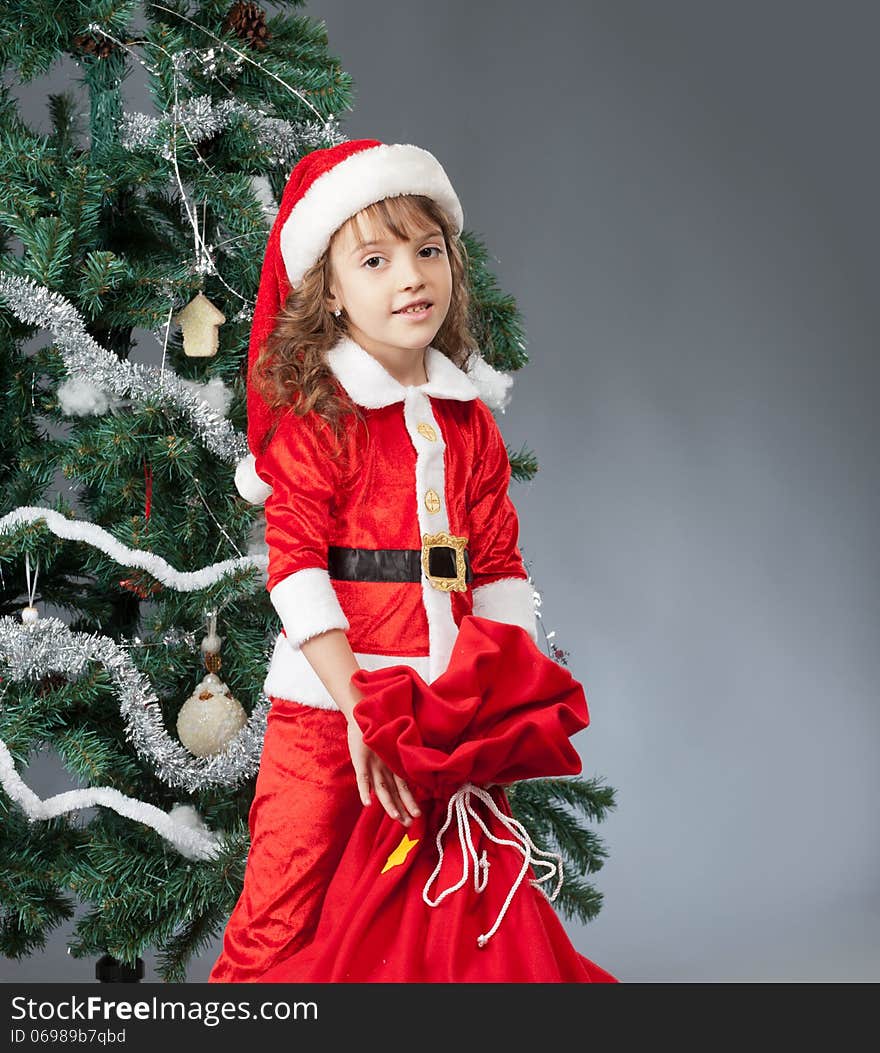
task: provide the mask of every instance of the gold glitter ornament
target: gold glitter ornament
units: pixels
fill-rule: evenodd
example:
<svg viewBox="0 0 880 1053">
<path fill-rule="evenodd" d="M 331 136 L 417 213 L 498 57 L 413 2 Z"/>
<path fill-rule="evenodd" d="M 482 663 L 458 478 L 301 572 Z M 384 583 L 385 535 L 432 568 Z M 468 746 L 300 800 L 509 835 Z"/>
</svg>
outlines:
<svg viewBox="0 0 880 1053">
<path fill-rule="evenodd" d="M 212 610 L 208 615 L 208 632 L 201 642 L 200 647 L 205 665 L 209 672 L 218 673 L 222 665 L 220 650 L 222 639 L 216 632 L 217 612 Z"/>
<path fill-rule="evenodd" d="M 183 337 L 183 347 L 185 355 L 189 357 L 210 357 L 217 354 L 219 346 L 219 328 L 226 320 L 225 315 L 200 291 L 175 317 L 174 321 L 181 326 Z"/>
</svg>

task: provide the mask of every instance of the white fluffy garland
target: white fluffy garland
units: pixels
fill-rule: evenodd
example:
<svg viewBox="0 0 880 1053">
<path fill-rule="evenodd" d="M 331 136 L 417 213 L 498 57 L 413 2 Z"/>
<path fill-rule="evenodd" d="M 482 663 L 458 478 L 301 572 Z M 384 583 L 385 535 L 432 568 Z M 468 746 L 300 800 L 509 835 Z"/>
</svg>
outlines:
<svg viewBox="0 0 880 1053">
<path fill-rule="evenodd" d="M 66 416 L 104 415 L 112 405 L 114 408 L 123 404 L 125 400 L 110 400 L 106 391 L 87 378 L 77 376 L 69 377 L 58 385 L 56 391 L 59 407 Z M 225 385 L 221 377 L 214 377 L 205 382 L 181 379 L 181 383 L 215 411 L 219 417 L 226 417 L 233 397 L 232 391 Z"/>
<path fill-rule="evenodd" d="M 167 813 L 148 803 L 129 797 L 112 787 L 94 787 L 63 792 L 42 800 L 19 776 L 6 744 L 0 738 L 0 781 L 7 795 L 22 807 L 31 822 L 51 819 L 73 811 L 98 805 L 109 807 L 121 815 L 150 826 L 178 850 L 184 857 L 194 860 L 207 860 L 217 856 L 220 838 L 208 828 L 195 808 L 189 805 L 176 805 Z"/>
<path fill-rule="evenodd" d="M 8 532 L 19 524 L 44 520 L 47 526 L 56 536 L 69 540 L 83 541 L 99 549 L 123 566 L 145 570 L 164 585 L 182 592 L 193 591 L 211 586 L 232 570 L 251 567 L 266 569 L 268 565 L 268 555 L 248 555 L 219 562 L 196 571 L 180 572 L 161 557 L 153 553 L 133 549 L 121 543 L 107 531 L 96 524 L 80 520 L 71 520 L 55 510 L 36 506 L 21 506 L 0 519 L 0 533 Z"/>
</svg>

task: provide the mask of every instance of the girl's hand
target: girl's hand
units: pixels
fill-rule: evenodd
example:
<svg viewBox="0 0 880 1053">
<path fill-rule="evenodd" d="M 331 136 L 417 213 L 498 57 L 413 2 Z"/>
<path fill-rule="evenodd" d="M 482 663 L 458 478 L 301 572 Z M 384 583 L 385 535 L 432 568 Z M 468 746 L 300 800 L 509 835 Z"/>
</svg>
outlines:
<svg viewBox="0 0 880 1053">
<path fill-rule="evenodd" d="M 407 826 L 411 824 L 411 816 L 420 816 L 420 810 L 404 780 L 390 770 L 378 756 L 364 742 L 362 732 L 356 721 L 352 718 L 347 723 L 348 744 L 361 801 L 366 806 L 370 804 L 370 791 L 372 787 L 387 813 Z"/>
</svg>

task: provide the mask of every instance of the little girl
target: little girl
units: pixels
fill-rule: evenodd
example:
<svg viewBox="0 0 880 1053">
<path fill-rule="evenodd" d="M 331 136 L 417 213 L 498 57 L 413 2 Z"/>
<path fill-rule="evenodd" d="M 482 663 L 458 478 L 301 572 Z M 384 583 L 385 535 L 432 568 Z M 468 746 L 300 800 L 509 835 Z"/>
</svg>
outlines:
<svg viewBox="0 0 880 1053">
<path fill-rule="evenodd" d="M 239 466 L 235 480 L 242 495 L 256 503 L 264 499 L 269 563 L 267 589 L 282 624 L 263 689 L 272 703 L 249 822 L 251 841 L 242 893 L 228 923 L 210 982 L 253 982 L 275 962 L 311 941 L 326 889 L 362 808 L 375 798 L 405 828 L 420 811 L 406 783 L 366 747 L 352 710 L 361 696 L 351 680 L 354 671 L 407 663 L 430 684 L 446 669 L 461 619 L 468 613 L 521 626 L 537 641 L 533 593 L 518 547 L 518 517 L 508 494 L 510 466 L 505 444 L 478 384 L 502 379 L 478 356 L 467 323 L 469 299 L 461 241 L 463 210 L 444 170 L 432 154 L 414 145 L 355 140 L 305 155 L 291 172 L 268 243 L 250 341 L 248 384 L 248 439 L 252 455 Z"/>
</svg>

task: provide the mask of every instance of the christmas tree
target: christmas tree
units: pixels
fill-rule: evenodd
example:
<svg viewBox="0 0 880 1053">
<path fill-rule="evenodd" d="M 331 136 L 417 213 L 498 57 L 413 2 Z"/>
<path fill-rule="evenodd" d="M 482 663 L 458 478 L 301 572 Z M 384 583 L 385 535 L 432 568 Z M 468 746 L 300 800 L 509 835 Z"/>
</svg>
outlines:
<svg viewBox="0 0 880 1053">
<path fill-rule="evenodd" d="M 0 366 L 3 454 L 0 469 L 0 953 L 15 959 L 40 950 L 51 930 L 85 904 L 68 950 L 75 957 L 106 955 L 132 968 L 146 948 L 154 948 L 163 980 L 183 981 L 189 959 L 220 935 L 240 893 L 249 843 L 247 819 L 269 703 L 260 690 L 278 623 L 265 588 L 266 557 L 261 511 L 237 495 L 235 466 L 246 455 L 245 376 L 249 328 L 269 226 L 289 171 L 304 153 L 345 140 L 335 116 L 351 107 L 354 85 L 329 52 L 325 27 L 283 5 L 271 18 L 254 2 L 58 3 L 49 8 L 11 0 L 0 15 L 0 66 L 26 85 L 65 55 L 77 62 L 89 103 L 87 128 L 81 126 L 75 92 L 48 97 L 51 131 L 41 135 L 26 125 L 6 84 L 0 88 Z M 536 841 L 563 854 L 566 880 L 556 904 L 566 916 L 590 920 L 602 898 L 588 880 L 607 855 L 591 826 L 613 806 L 613 792 L 594 778 L 522 781 L 509 789 L 512 808 Z M 473 300 L 472 328 L 488 365 L 509 374 L 528 361 L 516 305 L 494 281 L 485 244 L 464 231 Z M 78 788 L 43 801 L 26 785 L 29 759 L 46 744 L 56 752 Z M 147 72 L 155 113 L 126 113 L 120 86 L 137 61 Z M 160 367 L 131 362 L 137 329 L 152 335 L 162 349 Z M 538 467 L 531 451 L 510 455 L 514 479 L 531 479 Z M 565 663 L 567 655 L 544 629 L 536 589 L 540 630 L 551 657 Z"/>
</svg>

